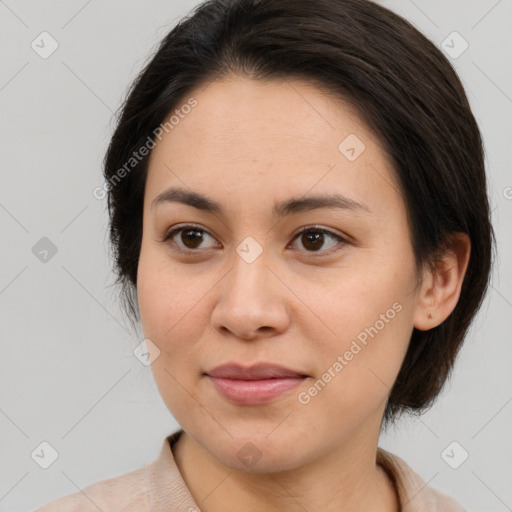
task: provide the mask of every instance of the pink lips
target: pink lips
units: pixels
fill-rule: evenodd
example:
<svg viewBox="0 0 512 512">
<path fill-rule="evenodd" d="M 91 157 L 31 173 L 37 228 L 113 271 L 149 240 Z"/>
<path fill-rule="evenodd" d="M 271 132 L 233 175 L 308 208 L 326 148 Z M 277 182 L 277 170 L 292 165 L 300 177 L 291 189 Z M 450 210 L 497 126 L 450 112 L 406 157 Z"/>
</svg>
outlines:
<svg viewBox="0 0 512 512">
<path fill-rule="evenodd" d="M 217 390 L 222 396 L 233 402 L 238 404 L 255 405 L 268 403 L 284 393 L 298 386 L 308 376 L 292 370 L 271 364 L 261 364 L 250 367 L 245 367 L 235 364 L 226 364 L 217 367 L 206 374 Z"/>
</svg>

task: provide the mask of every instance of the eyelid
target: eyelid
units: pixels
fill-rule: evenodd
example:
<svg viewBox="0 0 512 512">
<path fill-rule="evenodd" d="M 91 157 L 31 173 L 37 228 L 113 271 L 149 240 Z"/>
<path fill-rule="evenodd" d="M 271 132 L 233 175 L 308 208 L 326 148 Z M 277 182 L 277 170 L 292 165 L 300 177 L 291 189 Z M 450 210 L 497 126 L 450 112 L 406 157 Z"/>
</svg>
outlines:
<svg viewBox="0 0 512 512">
<path fill-rule="evenodd" d="M 169 242 L 178 232 L 187 230 L 188 229 L 196 229 L 205 233 L 209 236 L 215 239 L 217 238 L 210 233 L 210 232 L 200 225 L 192 223 L 184 223 L 182 224 L 177 224 L 173 226 L 167 231 L 162 240 L 162 242 Z M 178 247 L 178 251 L 190 253 L 199 252 L 199 250 L 188 249 L 184 248 Z"/>
<path fill-rule="evenodd" d="M 338 240 L 338 241 L 343 247 L 351 242 L 351 238 L 348 236 L 340 234 L 330 228 L 328 228 L 314 224 L 301 227 L 293 234 L 291 242 L 293 243 L 301 234 L 309 232 L 320 232 L 329 235 Z M 187 228 L 196 229 L 203 232 L 212 238 L 217 239 L 209 231 L 200 225 L 191 223 L 184 223 L 175 225 L 167 231 L 163 238 L 162 242 L 169 242 L 178 232 L 187 230 Z M 306 253 L 310 256 L 316 257 L 325 256 L 338 252 L 342 249 L 335 249 L 337 250 L 313 251 L 300 251 Z M 189 254 L 198 253 L 212 248 L 201 249 L 191 249 L 178 247 L 178 251 Z"/>
<path fill-rule="evenodd" d="M 320 232 L 329 235 L 338 240 L 338 242 L 342 247 L 334 250 L 314 251 L 300 251 L 306 253 L 310 256 L 315 257 L 328 256 L 337 253 L 343 249 L 343 247 L 350 243 L 349 237 L 342 235 L 335 231 L 330 228 L 328 228 L 318 225 L 313 224 L 313 225 L 304 226 L 294 233 L 292 237 L 292 242 L 294 242 L 297 237 L 304 233 L 311 232 Z"/>
</svg>

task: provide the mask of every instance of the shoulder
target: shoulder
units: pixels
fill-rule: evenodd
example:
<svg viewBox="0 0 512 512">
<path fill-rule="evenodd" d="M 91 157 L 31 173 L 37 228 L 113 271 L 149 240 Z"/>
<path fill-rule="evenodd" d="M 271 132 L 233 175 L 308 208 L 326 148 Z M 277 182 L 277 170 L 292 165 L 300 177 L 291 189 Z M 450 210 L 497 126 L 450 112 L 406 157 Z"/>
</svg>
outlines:
<svg viewBox="0 0 512 512">
<path fill-rule="evenodd" d="M 174 510 L 180 508 L 183 503 L 191 503 L 189 508 L 193 509 L 195 505 L 178 468 L 175 463 L 172 451 L 172 447 L 183 431 L 180 429 L 163 440 L 159 456 L 144 467 L 135 470 L 121 475 L 94 483 L 78 491 L 55 500 L 34 511 L 35 512 L 154 512 L 158 510 Z"/>
<path fill-rule="evenodd" d="M 125 474 L 94 483 L 77 492 L 58 498 L 33 512 L 96 512 L 100 511 L 105 512 L 141 512 L 149 510 L 147 501 L 146 476 L 149 466 Z"/>
<path fill-rule="evenodd" d="M 382 465 L 395 482 L 401 505 L 401 509 L 405 512 L 467 512 L 450 496 L 427 485 L 423 479 L 401 458 L 379 447 L 377 457 L 378 464 Z"/>
</svg>

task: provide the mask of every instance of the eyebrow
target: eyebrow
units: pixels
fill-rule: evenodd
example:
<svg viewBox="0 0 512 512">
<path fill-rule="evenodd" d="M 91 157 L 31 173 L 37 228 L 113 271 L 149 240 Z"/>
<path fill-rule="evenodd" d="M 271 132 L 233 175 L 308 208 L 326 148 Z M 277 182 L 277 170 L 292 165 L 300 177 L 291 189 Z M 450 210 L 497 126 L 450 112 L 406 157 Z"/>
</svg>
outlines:
<svg viewBox="0 0 512 512">
<path fill-rule="evenodd" d="M 273 210 L 273 216 L 279 218 L 295 214 L 300 212 L 326 208 L 349 210 L 371 213 L 367 206 L 348 197 L 338 194 L 324 194 L 298 198 L 292 198 L 275 204 Z M 196 192 L 174 187 L 170 187 L 154 198 L 151 204 L 151 210 L 153 210 L 159 205 L 170 202 L 176 202 L 191 206 L 200 210 L 221 216 L 225 216 L 224 210 L 220 204 L 212 199 Z"/>
</svg>

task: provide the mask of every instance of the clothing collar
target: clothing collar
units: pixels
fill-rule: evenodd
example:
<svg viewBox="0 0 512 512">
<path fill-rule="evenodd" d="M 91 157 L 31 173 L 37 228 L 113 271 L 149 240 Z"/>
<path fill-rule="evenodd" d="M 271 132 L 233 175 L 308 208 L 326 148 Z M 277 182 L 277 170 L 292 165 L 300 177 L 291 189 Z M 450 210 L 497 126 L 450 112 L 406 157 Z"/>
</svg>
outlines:
<svg viewBox="0 0 512 512">
<path fill-rule="evenodd" d="M 195 502 L 182 476 L 174 458 L 172 448 L 184 430 L 179 429 L 165 439 L 159 457 L 147 467 L 146 482 L 151 491 L 149 495 L 149 505 L 151 510 L 165 510 L 171 512 L 199 512 L 200 508 Z M 399 511 L 404 512 L 419 512 L 449 510 L 463 510 L 450 498 L 444 497 L 457 508 L 451 508 L 438 507 L 440 494 L 432 491 L 418 475 L 399 457 L 379 447 L 377 451 L 377 463 L 383 467 L 395 485 L 399 501 Z"/>
</svg>

